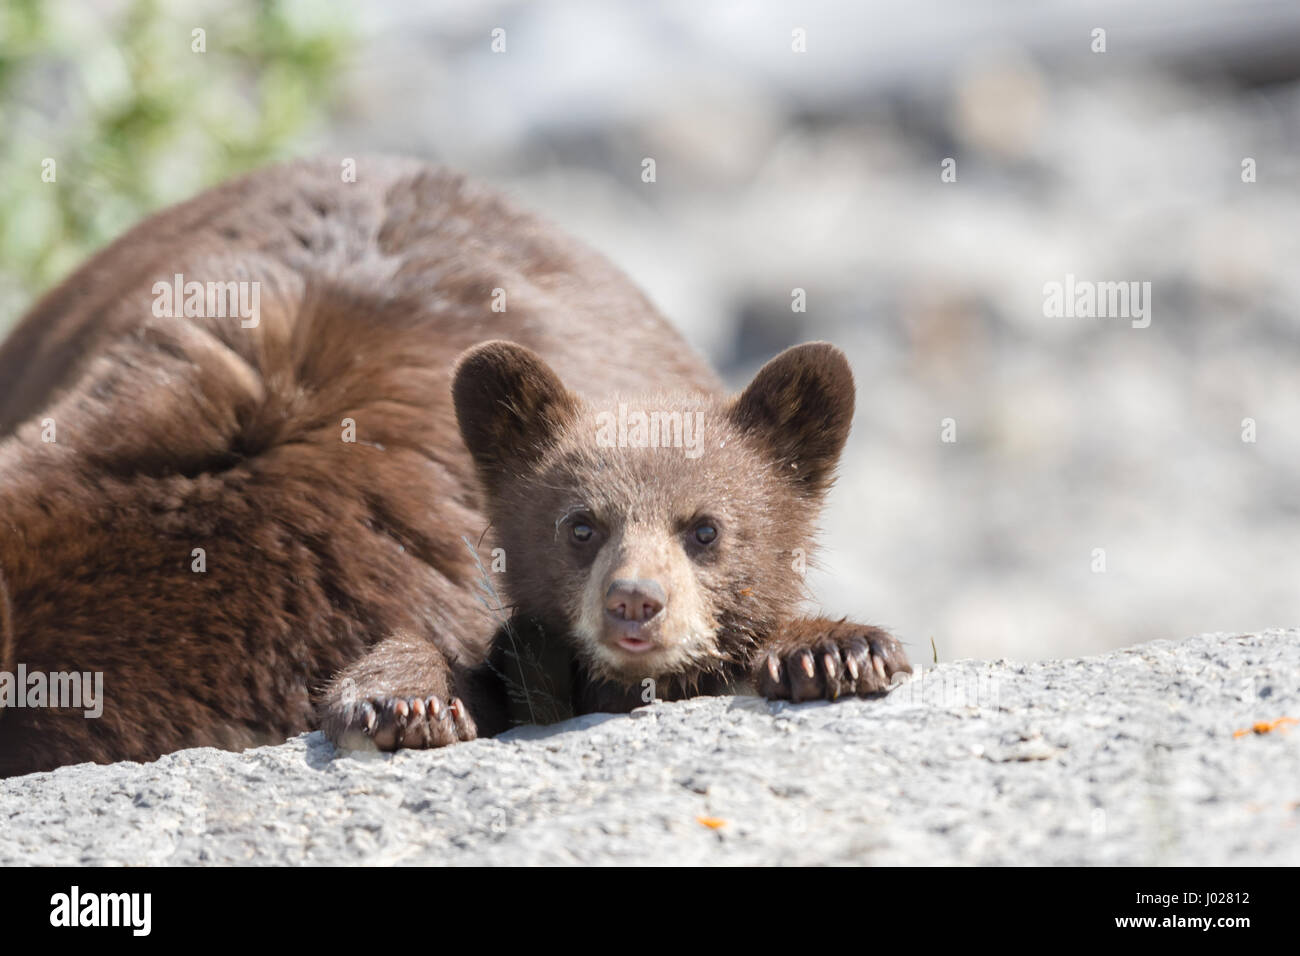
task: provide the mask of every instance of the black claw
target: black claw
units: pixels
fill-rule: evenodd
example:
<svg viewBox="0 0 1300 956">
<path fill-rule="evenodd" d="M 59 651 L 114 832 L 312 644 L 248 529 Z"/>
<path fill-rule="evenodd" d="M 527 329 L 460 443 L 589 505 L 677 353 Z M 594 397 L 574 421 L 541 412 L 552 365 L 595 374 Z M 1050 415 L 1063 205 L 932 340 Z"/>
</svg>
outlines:
<svg viewBox="0 0 1300 956">
<path fill-rule="evenodd" d="M 833 678 L 838 676 L 839 670 L 838 656 L 829 650 L 822 653 L 822 661 L 826 676 Z"/>
<path fill-rule="evenodd" d="M 870 660 L 870 652 L 868 643 L 863 637 L 854 637 L 848 643 L 843 652 L 847 668 L 859 690 L 861 689 L 860 682 L 865 681 L 870 682 L 872 672 Z"/>
<path fill-rule="evenodd" d="M 822 655 L 822 661 L 826 677 L 826 698 L 833 700 L 839 697 L 842 689 L 841 684 L 841 674 L 840 655 L 835 647 L 824 651 Z"/>
<path fill-rule="evenodd" d="M 799 653 L 798 658 L 799 666 L 806 677 L 810 680 L 816 678 L 816 672 L 815 663 L 812 654 L 808 650 L 804 650 Z"/>
<path fill-rule="evenodd" d="M 446 721 L 449 715 L 449 711 L 438 696 L 434 695 L 428 699 L 430 713 L 434 718 L 440 722 Z"/>
<path fill-rule="evenodd" d="M 362 725 L 365 733 L 372 736 L 376 728 L 377 718 L 374 705 L 369 701 L 364 701 L 361 707 L 361 713 Z"/>
<path fill-rule="evenodd" d="M 887 682 L 887 670 L 882 657 L 873 654 L 871 658 L 872 665 L 876 673 L 882 682 Z"/>
</svg>

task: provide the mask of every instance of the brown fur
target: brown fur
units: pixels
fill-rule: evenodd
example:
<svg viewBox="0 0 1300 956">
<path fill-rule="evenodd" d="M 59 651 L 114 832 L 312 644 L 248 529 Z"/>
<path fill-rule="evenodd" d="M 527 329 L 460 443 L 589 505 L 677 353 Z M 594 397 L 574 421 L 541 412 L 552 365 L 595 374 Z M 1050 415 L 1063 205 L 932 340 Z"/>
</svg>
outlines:
<svg viewBox="0 0 1300 956">
<path fill-rule="evenodd" d="M 19 708 L 0 710 L 0 776 L 80 761 L 145 760 L 187 746 L 247 747 L 322 726 L 335 740 L 393 746 L 437 746 L 507 726 L 501 667 L 485 665 L 503 617 L 480 598 L 492 545 L 500 541 L 509 561 L 504 589 L 521 627 L 560 648 L 572 708 L 638 705 L 638 684 L 590 673 L 555 601 L 575 579 L 554 557 L 551 506 L 585 489 L 621 514 L 666 521 L 688 485 L 710 492 L 729 521 L 722 557 L 693 565 L 718 623 L 712 654 L 661 677 L 660 696 L 721 688 L 735 677 L 769 673 L 764 648 L 790 634 L 801 586 L 787 565 L 792 548 L 805 547 L 852 413 L 851 378 L 840 354 L 825 346 L 733 405 L 720 395 L 715 376 L 610 264 L 490 192 L 411 161 L 361 160 L 356 183 L 344 183 L 333 163 L 299 163 L 255 173 L 150 218 L 97 256 L 37 304 L 0 349 L 0 669 L 103 671 L 105 713 Z M 623 393 L 698 407 L 732 440 L 687 465 L 663 455 L 599 455 L 582 441 L 581 415 Z M 261 324 L 245 329 L 233 318 L 154 318 L 152 285 L 180 273 L 195 281 L 259 281 Z M 882 634 L 875 645 L 894 671 L 907 665 Z M 785 656 L 827 643 L 817 626 Z M 786 675 L 770 696 L 802 696 Z M 191 571 L 193 549 L 205 549 L 207 572 Z M 506 290 L 508 311 L 491 311 L 495 288 Z M 57 442 L 41 441 L 43 419 L 54 420 Z M 343 419 L 355 421 L 356 443 L 342 442 Z"/>
</svg>

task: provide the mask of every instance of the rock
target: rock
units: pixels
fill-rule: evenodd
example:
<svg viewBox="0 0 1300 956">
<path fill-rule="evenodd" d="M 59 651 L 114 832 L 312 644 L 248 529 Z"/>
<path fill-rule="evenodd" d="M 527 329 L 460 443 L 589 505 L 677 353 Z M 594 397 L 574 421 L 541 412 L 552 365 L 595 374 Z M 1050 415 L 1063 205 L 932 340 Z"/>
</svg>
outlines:
<svg viewBox="0 0 1300 956">
<path fill-rule="evenodd" d="M 149 764 L 84 765 L 0 781 L 0 864 L 854 864 L 1300 864 L 1300 728 L 1278 718 L 1300 717 L 1300 629 L 1155 642 L 1097 657 L 1032 663 L 961 661 L 930 668 L 886 698 L 792 705 L 740 697 L 657 704 L 628 715 L 594 715 L 433 752 L 339 754 L 317 733 L 239 754 L 207 749 L 184 750 Z"/>
</svg>

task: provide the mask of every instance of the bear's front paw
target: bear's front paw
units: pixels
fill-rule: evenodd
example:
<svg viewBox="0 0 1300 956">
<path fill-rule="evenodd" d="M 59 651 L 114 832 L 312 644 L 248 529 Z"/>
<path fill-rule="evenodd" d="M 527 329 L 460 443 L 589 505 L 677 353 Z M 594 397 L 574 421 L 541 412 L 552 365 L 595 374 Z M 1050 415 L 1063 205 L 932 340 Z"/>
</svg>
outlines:
<svg viewBox="0 0 1300 956">
<path fill-rule="evenodd" d="M 477 728 L 461 698 L 452 698 L 447 704 L 435 695 L 427 697 L 375 697 L 362 700 L 352 708 L 347 727 L 334 738 L 342 747 L 359 750 L 369 742 L 382 751 L 434 748 L 476 739 Z"/>
<path fill-rule="evenodd" d="M 770 699 L 786 699 L 795 702 L 819 699 L 833 699 L 845 695 L 867 696 L 887 692 L 897 674 L 912 672 L 900 642 L 883 630 L 850 622 L 816 619 L 793 623 L 767 647 L 758 664 L 755 680 L 759 694 Z"/>
</svg>

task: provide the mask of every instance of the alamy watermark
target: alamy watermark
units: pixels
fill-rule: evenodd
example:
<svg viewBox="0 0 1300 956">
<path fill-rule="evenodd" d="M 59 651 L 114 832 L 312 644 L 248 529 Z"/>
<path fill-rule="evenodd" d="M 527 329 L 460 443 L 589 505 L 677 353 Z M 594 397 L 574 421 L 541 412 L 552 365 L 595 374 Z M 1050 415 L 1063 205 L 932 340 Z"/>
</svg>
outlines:
<svg viewBox="0 0 1300 956">
<path fill-rule="evenodd" d="M 603 411 L 596 415 L 596 440 L 599 448 L 682 448 L 687 459 L 697 459 L 702 453 L 703 412 L 629 410 L 627 403 L 619 403 L 617 412 Z"/>
<path fill-rule="evenodd" d="M 103 712 L 103 672 L 56 672 L 28 671 L 25 664 L 19 664 L 16 672 L 0 671 L 0 708 L 32 708 L 83 709 L 85 718 L 95 719 L 101 717 Z"/>
<path fill-rule="evenodd" d="M 935 671 L 918 664 L 911 676 L 896 673 L 891 681 L 890 696 L 912 703 L 952 707 L 971 707 L 983 709 L 997 709 L 1000 704 L 1000 683 L 997 675 L 991 671 Z"/>
<path fill-rule="evenodd" d="M 73 885 L 68 893 L 56 893 L 51 898 L 50 925 L 54 927 L 96 927 L 129 927 L 135 937 L 150 936 L 152 894 L 147 892 L 119 893 L 106 893 L 82 892 L 78 885 Z"/>
<path fill-rule="evenodd" d="M 171 282 L 159 281 L 154 283 L 151 290 L 155 297 L 152 308 L 153 316 L 160 317 L 218 318 L 239 317 L 241 328 L 256 328 L 260 322 L 260 281 L 186 281 L 183 274 L 176 273 Z"/>
<path fill-rule="evenodd" d="M 1102 281 L 1079 280 L 1072 274 L 1067 274 L 1064 281 L 1049 281 L 1043 285 L 1044 300 L 1043 315 L 1049 318 L 1129 318 L 1133 328 L 1147 328 L 1151 322 L 1151 281 Z"/>
</svg>

